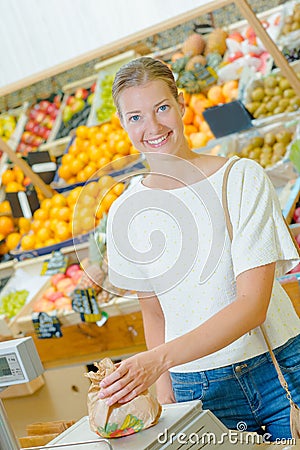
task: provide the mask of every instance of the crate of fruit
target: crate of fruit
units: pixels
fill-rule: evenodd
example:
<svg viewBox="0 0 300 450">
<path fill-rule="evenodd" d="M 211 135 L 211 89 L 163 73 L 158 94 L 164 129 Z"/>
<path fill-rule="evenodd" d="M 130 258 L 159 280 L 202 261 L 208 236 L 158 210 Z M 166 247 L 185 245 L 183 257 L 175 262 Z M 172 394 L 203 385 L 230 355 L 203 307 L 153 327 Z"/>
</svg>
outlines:
<svg viewBox="0 0 300 450">
<path fill-rule="evenodd" d="M 133 59 L 137 56 L 134 50 L 130 50 L 130 51 L 123 53 L 109 59 L 102 61 L 95 65 L 95 69 L 98 73 L 97 81 L 90 114 L 87 121 L 87 126 L 93 126 L 104 122 L 110 119 L 113 112 L 115 112 L 115 108 L 112 97 L 112 84 L 116 73 L 120 67 Z"/>
<path fill-rule="evenodd" d="M 291 150 L 293 143 L 299 139 L 299 124 L 300 112 L 291 119 L 288 115 L 282 120 L 261 126 L 254 126 L 249 130 L 242 132 L 237 135 L 231 135 L 221 140 L 221 148 L 219 153 L 223 155 L 235 155 L 252 159 L 259 163 L 263 167 L 273 183 L 275 187 L 283 186 L 290 180 L 297 177 L 298 173 L 294 165 L 290 159 Z"/>
<path fill-rule="evenodd" d="M 15 151 L 25 157 L 31 152 L 37 151 L 42 144 L 48 142 L 58 115 L 61 103 L 61 95 L 57 94 L 54 94 L 46 99 L 39 100 L 35 103 L 28 106 L 26 113 L 26 119 L 24 122 L 19 142 Z"/>
<path fill-rule="evenodd" d="M 300 98 L 291 86 L 289 82 L 279 69 L 274 69 L 268 76 L 262 77 L 256 74 L 251 77 L 243 90 L 241 99 L 249 112 L 253 115 L 254 119 L 260 119 L 282 114 L 283 119 L 286 114 L 298 111 L 300 107 Z M 300 73 L 300 61 L 291 62 L 291 66 L 296 73 Z"/>
<path fill-rule="evenodd" d="M 88 77 L 66 85 L 63 88 L 64 94 L 60 109 L 51 133 L 49 137 L 49 142 L 67 137 L 69 136 L 71 131 L 81 125 L 86 125 L 90 113 L 95 91 L 97 78 L 97 73 Z"/>
<path fill-rule="evenodd" d="M 278 42 L 280 46 L 286 46 L 288 47 L 292 45 L 299 44 L 300 40 L 300 1 L 293 0 L 285 3 L 283 7 L 282 15 L 283 19 L 283 25 Z"/>
</svg>

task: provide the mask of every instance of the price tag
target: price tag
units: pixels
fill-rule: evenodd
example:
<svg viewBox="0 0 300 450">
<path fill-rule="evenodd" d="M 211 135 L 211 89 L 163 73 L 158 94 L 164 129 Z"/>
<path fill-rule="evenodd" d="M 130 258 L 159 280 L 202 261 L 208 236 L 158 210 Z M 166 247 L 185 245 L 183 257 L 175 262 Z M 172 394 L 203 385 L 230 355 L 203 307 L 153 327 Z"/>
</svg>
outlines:
<svg viewBox="0 0 300 450">
<path fill-rule="evenodd" d="M 32 320 L 34 327 L 35 332 L 38 338 L 40 339 L 53 338 L 57 338 L 62 337 L 62 333 L 59 320 L 55 314 L 56 313 L 50 313 L 41 312 L 37 313 L 32 313 Z"/>
<path fill-rule="evenodd" d="M 72 307 L 74 311 L 80 313 L 81 319 L 84 322 L 91 322 L 95 323 L 101 320 L 102 314 L 99 309 L 95 294 L 95 290 L 91 288 L 86 289 L 75 289 L 72 295 L 73 298 L 72 303 Z"/>
<path fill-rule="evenodd" d="M 43 265 L 42 266 L 41 275 L 50 275 L 48 276 L 58 273 L 65 273 L 68 263 L 68 258 L 62 254 L 60 250 L 57 250 L 52 252 L 51 257 L 49 260 L 44 261 Z"/>
</svg>

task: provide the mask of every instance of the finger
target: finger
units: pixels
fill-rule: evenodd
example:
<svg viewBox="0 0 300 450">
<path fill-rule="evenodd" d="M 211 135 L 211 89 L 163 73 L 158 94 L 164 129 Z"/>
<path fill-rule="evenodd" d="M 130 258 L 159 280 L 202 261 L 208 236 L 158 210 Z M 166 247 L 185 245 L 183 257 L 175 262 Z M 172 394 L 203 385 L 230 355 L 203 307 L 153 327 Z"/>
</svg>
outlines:
<svg viewBox="0 0 300 450">
<path fill-rule="evenodd" d="M 120 379 L 125 375 L 127 371 L 126 368 L 122 367 L 122 365 L 120 365 L 120 367 L 111 374 L 106 377 L 100 382 L 100 386 L 101 388 L 105 388 L 110 385 L 114 383 Z"/>
<path fill-rule="evenodd" d="M 129 383 L 122 389 L 117 392 L 108 399 L 106 403 L 110 406 L 118 402 L 119 403 L 126 403 L 126 402 L 131 400 L 137 396 L 140 389 L 138 389 L 135 385 L 135 381 L 131 381 L 133 382 Z"/>
</svg>

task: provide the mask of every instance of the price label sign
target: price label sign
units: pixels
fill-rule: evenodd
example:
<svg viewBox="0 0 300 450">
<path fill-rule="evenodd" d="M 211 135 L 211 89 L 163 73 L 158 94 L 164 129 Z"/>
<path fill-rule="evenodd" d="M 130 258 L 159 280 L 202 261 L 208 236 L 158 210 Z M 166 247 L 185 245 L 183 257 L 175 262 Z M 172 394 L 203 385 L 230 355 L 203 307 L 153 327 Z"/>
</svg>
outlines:
<svg viewBox="0 0 300 450">
<path fill-rule="evenodd" d="M 60 250 L 57 250 L 52 252 L 51 257 L 50 259 L 45 261 L 42 266 L 41 275 L 45 275 L 49 276 L 58 273 L 65 273 L 68 263 L 68 258 L 62 254 Z"/>
<path fill-rule="evenodd" d="M 102 314 L 99 309 L 99 307 L 96 298 L 95 290 L 91 288 L 86 289 L 75 289 L 72 295 L 73 298 L 72 303 L 72 307 L 74 311 L 80 313 L 81 319 L 84 322 L 90 322 L 95 323 L 101 320 Z"/>
<path fill-rule="evenodd" d="M 62 337 L 62 333 L 59 320 L 55 314 L 53 313 L 38 312 L 32 314 L 32 320 L 34 328 L 36 334 L 39 339 L 56 338 Z"/>
</svg>

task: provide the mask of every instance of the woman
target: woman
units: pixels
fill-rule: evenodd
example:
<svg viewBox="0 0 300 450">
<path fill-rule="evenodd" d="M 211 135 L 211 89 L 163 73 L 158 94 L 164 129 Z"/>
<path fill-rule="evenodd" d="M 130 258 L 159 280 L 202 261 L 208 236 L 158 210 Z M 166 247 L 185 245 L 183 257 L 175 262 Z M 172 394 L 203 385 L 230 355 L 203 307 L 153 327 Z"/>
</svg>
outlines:
<svg viewBox="0 0 300 450">
<path fill-rule="evenodd" d="M 143 316 L 145 336 L 148 350 L 122 361 L 115 372 L 102 381 L 101 398 L 107 398 L 107 404 L 127 402 L 156 382 L 158 399 L 162 403 L 167 403 L 201 399 L 205 409 L 210 409 L 229 429 L 236 429 L 240 421 L 245 422 L 248 431 L 262 432 L 262 425 L 271 436 L 271 440 L 290 437 L 289 404 L 280 385 L 259 327 L 264 323 L 273 348 L 286 377 L 295 402 L 300 402 L 300 322 L 287 295 L 275 278 L 297 265 L 299 256 L 282 218 L 279 203 L 271 183 L 260 166 L 256 162 L 245 159 L 238 160 L 231 169 L 228 181 L 228 206 L 233 229 L 233 241 L 229 240 L 222 208 L 221 197 L 224 170 L 230 161 L 226 158 L 195 153 L 191 151 L 185 138 L 182 117 L 184 113 L 184 101 L 182 93 L 178 93 L 172 73 L 164 63 L 147 57 L 141 57 L 122 67 L 116 75 L 113 87 L 113 95 L 120 119 L 134 146 L 144 154 L 150 167 L 150 173 L 127 190 L 111 207 L 108 220 L 107 243 L 110 281 L 116 286 L 137 291 Z"/>
</svg>

